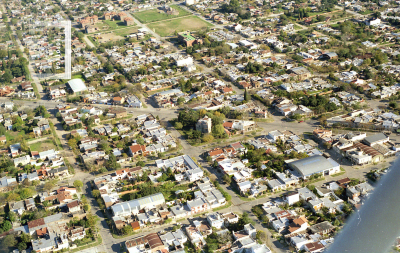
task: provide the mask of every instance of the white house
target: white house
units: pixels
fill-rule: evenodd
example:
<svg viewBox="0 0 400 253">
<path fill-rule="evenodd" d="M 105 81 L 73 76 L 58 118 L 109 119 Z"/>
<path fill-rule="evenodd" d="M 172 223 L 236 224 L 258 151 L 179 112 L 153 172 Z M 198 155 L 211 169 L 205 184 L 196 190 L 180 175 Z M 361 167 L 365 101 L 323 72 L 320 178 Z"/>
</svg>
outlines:
<svg viewBox="0 0 400 253">
<path fill-rule="evenodd" d="M 212 213 L 208 215 L 207 216 L 207 220 L 211 227 L 214 227 L 218 229 L 222 229 L 224 226 L 224 220 L 222 216 L 218 213 Z"/>
<path fill-rule="evenodd" d="M 187 170 L 185 173 L 186 176 L 189 181 L 192 182 L 199 180 L 203 177 L 203 170 L 201 168 L 197 168 L 195 169 Z"/>
</svg>

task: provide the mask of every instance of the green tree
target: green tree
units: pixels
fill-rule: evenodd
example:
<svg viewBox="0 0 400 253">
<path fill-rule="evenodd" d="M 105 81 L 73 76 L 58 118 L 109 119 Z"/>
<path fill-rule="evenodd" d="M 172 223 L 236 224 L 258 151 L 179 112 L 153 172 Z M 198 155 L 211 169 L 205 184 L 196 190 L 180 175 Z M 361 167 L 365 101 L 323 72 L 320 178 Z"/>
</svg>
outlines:
<svg viewBox="0 0 400 253">
<path fill-rule="evenodd" d="M 214 137 L 210 134 L 206 134 L 202 139 L 203 142 L 207 143 L 211 143 L 214 139 Z"/>
<path fill-rule="evenodd" d="M 83 182 L 79 180 L 75 180 L 73 184 L 76 189 L 78 189 L 78 191 L 82 191 L 81 190 L 83 186 Z"/>
<path fill-rule="evenodd" d="M 7 220 L 2 223 L 2 227 L 1 227 L 3 231 L 7 232 L 8 231 L 11 229 L 12 229 L 12 225 L 10 221 Z"/>
<path fill-rule="evenodd" d="M 222 138 L 225 132 L 225 130 L 222 124 L 217 124 L 219 125 L 214 125 L 212 128 L 213 137 L 214 136 L 218 138 Z"/>
<path fill-rule="evenodd" d="M 183 124 L 180 122 L 175 122 L 174 127 L 178 130 L 182 129 L 183 128 Z"/>
<path fill-rule="evenodd" d="M 133 231 L 132 225 L 131 227 L 128 223 L 128 225 L 124 226 L 121 230 L 124 235 L 128 235 L 132 233 Z"/>
<path fill-rule="evenodd" d="M 226 184 L 230 185 L 232 181 L 231 177 L 227 174 L 224 174 L 223 179 L 223 180 Z"/>
<path fill-rule="evenodd" d="M 248 92 L 246 87 L 244 95 L 244 99 L 247 103 L 250 99 L 250 94 L 249 96 Z"/>
</svg>

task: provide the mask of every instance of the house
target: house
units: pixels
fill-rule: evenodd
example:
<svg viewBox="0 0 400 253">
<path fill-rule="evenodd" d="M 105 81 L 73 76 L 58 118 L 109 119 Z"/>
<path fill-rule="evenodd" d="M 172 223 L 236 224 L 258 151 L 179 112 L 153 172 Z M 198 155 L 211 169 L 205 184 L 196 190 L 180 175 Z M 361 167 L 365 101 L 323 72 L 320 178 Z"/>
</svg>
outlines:
<svg viewBox="0 0 400 253">
<path fill-rule="evenodd" d="M 73 201 L 67 204 L 67 205 L 69 212 L 74 213 L 72 212 L 76 212 L 80 210 L 80 205 L 78 200 L 74 200 L 76 201 Z"/>
<path fill-rule="evenodd" d="M 207 215 L 207 220 L 211 227 L 214 227 L 218 229 L 222 229 L 224 226 L 224 220 L 222 216 L 218 213 L 212 213 Z"/>
<path fill-rule="evenodd" d="M 9 203 L 10 212 L 11 211 L 12 211 L 18 214 L 18 215 L 22 215 L 23 213 L 26 209 L 25 208 L 24 202 L 22 199 L 21 201 L 13 202 L 14 203 Z"/>
<path fill-rule="evenodd" d="M 207 211 L 210 207 L 207 201 L 201 197 L 190 201 L 187 201 L 187 205 L 191 212 L 191 214 L 194 214 Z"/>
<path fill-rule="evenodd" d="M 298 218 L 293 220 L 293 221 L 290 225 L 289 223 L 288 229 L 289 233 L 291 233 L 292 234 L 301 232 L 307 230 L 307 229 L 310 225 L 308 224 L 308 220 L 304 217 L 302 216 Z"/>
<path fill-rule="evenodd" d="M 317 234 L 324 235 L 329 233 L 335 229 L 335 227 L 328 221 L 323 221 L 325 222 L 318 223 L 314 225 L 309 227 L 309 231 L 310 230 L 312 234 Z"/>
<path fill-rule="evenodd" d="M 314 253 L 318 252 L 322 252 L 323 251 L 325 247 L 324 246 L 320 241 L 316 241 L 318 242 L 313 242 L 305 244 L 304 247 L 305 251 L 308 252 Z"/>
<path fill-rule="evenodd" d="M 290 206 L 291 206 L 299 201 L 300 201 L 300 196 L 298 192 L 294 192 L 286 194 L 284 200 L 285 198 L 285 200 L 289 205 Z"/>
<path fill-rule="evenodd" d="M 196 169 L 191 169 L 186 171 L 185 174 L 187 178 L 190 182 L 193 182 L 199 180 L 203 177 L 203 173 L 204 173 L 202 169 L 200 168 L 194 168 Z"/>
<path fill-rule="evenodd" d="M 11 188 L 12 187 L 17 185 L 17 180 L 14 178 L 9 177 L 5 176 L 1 178 L 0 179 L 0 192 L 5 192 L 10 190 Z"/>
<path fill-rule="evenodd" d="M 20 143 L 17 143 L 13 144 L 9 146 L 10 152 L 12 157 L 15 157 L 21 154 L 21 150 L 22 151 Z"/>
<path fill-rule="evenodd" d="M 74 228 L 70 230 L 69 237 L 69 241 L 70 239 L 73 243 L 76 240 L 80 240 L 84 238 L 86 235 L 85 228 L 83 227 L 74 227 Z"/>
<path fill-rule="evenodd" d="M 145 236 L 141 236 L 127 241 L 125 242 L 125 246 L 129 253 L 136 253 L 140 252 L 147 253 L 154 253 L 158 251 L 163 252 L 162 250 L 166 250 L 164 245 L 160 237 L 155 233 L 152 233 Z"/>
<path fill-rule="evenodd" d="M 188 242 L 187 241 L 187 237 L 186 236 L 181 229 L 178 229 L 178 230 L 161 235 L 160 238 L 164 244 L 170 246 L 168 247 L 174 249 L 177 247 L 184 248 L 184 243 Z"/>
<path fill-rule="evenodd" d="M 133 157 L 135 157 L 141 155 L 145 155 L 146 153 L 146 146 L 138 144 L 133 144 L 135 145 L 130 146 L 128 152 L 129 155 Z"/>
<path fill-rule="evenodd" d="M 114 97 L 113 99 L 113 103 L 118 105 L 122 105 L 125 101 L 126 100 L 122 97 Z"/>
<path fill-rule="evenodd" d="M 68 168 L 64 166 L 64 167 L 55 168 L 48 171 L 48 173 L 47 173 L 49 177 L 64 177 L 69 176 Z"/>
</svg>

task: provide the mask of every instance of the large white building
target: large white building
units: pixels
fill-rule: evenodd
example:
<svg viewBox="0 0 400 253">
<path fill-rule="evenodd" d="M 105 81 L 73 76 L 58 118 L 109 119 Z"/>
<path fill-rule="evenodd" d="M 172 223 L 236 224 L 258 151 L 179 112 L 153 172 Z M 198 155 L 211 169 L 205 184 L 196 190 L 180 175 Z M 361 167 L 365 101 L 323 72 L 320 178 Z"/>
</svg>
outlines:
<svg viewBox="0 0 400 253">
<path fill-rule="evenodd" d="M 193 58 L 189 56 L 190 57 L 185 58 L 181 58 L 176 60 L 176 64 L 178 67 L 182 67 L 192 65 L 194 64 L 193 59 Z"/>
<path fill-rule="evenodd" d="M 308 178 L 310 176 L 314 174 L 322 173 L 324 175 L 330 175 L 335 173 L 340 172 L 340 165 L 336 162 L 330 158 L 326 158 L 320 155 L 315 155 L 306 158 L 290 162 L 288 164 L 294 171 L 298 173 L 300 177 L 304 178 Z"/>
<path fill-rule="evenodd" d="M 123 216 L 127 215 L 136 214 L 135 215 L 139 213 L 139 210 L 146 208 L 151 208 L 165 203 L 165 199 L 162 193 L 157 193 L 152 195 L 136 199 L 121 203 L 119 203 L 111 207 L 114 216 Z"/>
</svg>

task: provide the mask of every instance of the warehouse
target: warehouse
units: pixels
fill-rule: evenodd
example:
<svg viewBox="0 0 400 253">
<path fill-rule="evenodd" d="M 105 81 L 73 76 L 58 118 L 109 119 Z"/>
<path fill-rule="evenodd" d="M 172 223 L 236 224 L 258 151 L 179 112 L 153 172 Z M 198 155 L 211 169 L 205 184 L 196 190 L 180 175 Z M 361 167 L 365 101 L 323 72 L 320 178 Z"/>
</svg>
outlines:
<svg viewBox="0 0 400 253">
<path fill-rule="evenodd" d="M 326 158 L 320 155 L 315 155 L 299 160 L 294 160 L 296 161 L 291 160 L 288 164 L 290 168 L 299 174 L 299 176 L 305 179 L 314 174 L 322 173 L 324 175 L 330 175 L 335 173 L 340 172 L 340 165 L 336 162 L 330 158 Z"/>
</svg>

